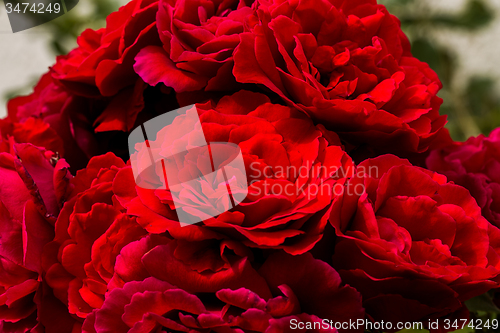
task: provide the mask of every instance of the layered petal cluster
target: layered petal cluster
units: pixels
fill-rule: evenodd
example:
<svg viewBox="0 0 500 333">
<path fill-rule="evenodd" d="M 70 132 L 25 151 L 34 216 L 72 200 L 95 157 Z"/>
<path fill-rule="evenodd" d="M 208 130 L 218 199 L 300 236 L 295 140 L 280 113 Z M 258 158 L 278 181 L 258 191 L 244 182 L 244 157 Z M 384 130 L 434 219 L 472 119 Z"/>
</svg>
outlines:
<svg viewBox="0 0 500 333">
<path fill-rule="evenodd" d="M 101 306 L 107 289 L 107 285 L 114 273 L 114 265 L 116 257 L 123 246 L 146 235 L 145 231 L 136 223 L 135 219 L 123 213 L 124 210 L 116 200 L 112 188 L 112 182 L 119 169 L 125 167 L 124 161 L 110 153 L 92 159 L 86 169 L 79 171 L 71 181 L 72 191 L 69 199 L 65 204 L 55 222 L 55 234 L 52 241 L 44 247 L 43 264 L 46 274 L 45 279 L 49 286 L 53 288 L 55 296 L 61 300 L 68 308 L 70 313 L 78 317 L 83 318 L 94 309 Z"/>
<path fill-rule="evenodd" d="M 446 180 L 445 176 L 412 165 L 407 161 L 391 155 L 385 155 L 368 160 L 360 164 L 356 175 L 350 182 L 342 209 L 333 213 L 331 219 L 339 238 L 332 262 L 345 281 L 359 290 L 363 296 L 363 303 L 369 315 L 377 320 L 402 321 L 417 321 L 448 316 L 463 315 L 464 301 L 481 294 L 498 285 L 500 269 L 500 230 L 488 222 L 481 214 L 481 210 L 467 190 Z"/>
<path fill-rule="evenodd" d="M 134 85 L 138 79 L 132 68 L 134 58 L 140 50 L 146 46 L 158 44 L 159 40 L 156 25 L 156 14 L 158 10 L 158 0 L 133 0 L 107 17 L 106 28 L 102 28 L 96 31 L 89 29 L 85 30 L 78 38 L 78 46 L 68 54 L 57 58 L 57 62 L 51 69 L 51 75 L 55 81 L 63 86 L 69 91 L 77 95 L 88 96 L 113 96 L 117 94 L 123 89 Z"/>
<path fill-rule="evenodd" d="M 138 330 L 150 331 L 162 329 L 195 332 L 292 332 L 289 322 L 302 323 L 322 323 L 323 318 L 335 322 L 363 318 L 364 312 L 360 304 L 359 294 L 351 287 L 341 286 L 339 275 L 330 266 L 308 254 L 293 256 L 282 253 L 272 254 L 257 272 L 244 257 L 234 261 L 227 268 L 214 273 L 211 269 L 199 271 L 200 258 L 178 242 L 163 237 L 149 236 L 124 248 L 117 261 L 117 273 L 128 280 L 108 294 L 102 307 L 88 316 L 83 325 L 83 332 L 132 332 Z M 323 325 L 307 332 L 338 332 L 333 328 Z M 312 272 L 318 278 L 314 281 L 308 277 Z"/>
<path fill-rule="evenodd" d="M 240 44 L 240 34 L 248 30 L 248 19 L 253 12 L 251 0 L 245 1 L 232 0 L 228 1 L 204 1 L 196 0 L 178 1 L 160 0 L 157 21 L 159 36 L 163 44 L 162 47 L 156 46 L 149 46 L 145 48 L 138 54 L 134 68 L 144 81 L 153 86 L 162 83 L 178 92 L 184 92 L 204 90 L 211 91 L 235 91 L 241 86 L 237 84 L 232 72 L 234 64 L 233 59 L 234 50 Z"/>
<path fill-rule="evenodd" d="M 43 281 L 42 258 L 40 254 L 44 246 L 53 238 L 55 218 L 68 195 L 70 176 L 67 163 L 62 159 L 58 159 L 54 153 L 41 149 L 30 144 L 14 144 L 10 147 L 17 155 L 4 152 L 0 153 L 0 283 L 0 329 L 4 332 L 26 332 L 32 329 L 55 332 L 50 322 L 55 317 L 60 317 L 59 328 L 72 330 L 74 322 L 64 309 L 64 306 L 53 297 L 51 291 Z"/>
<path fill-rule="evenodd" d="M 142 214 L 136 209 L 132 215 L 124 212 L 132 207 L 122 203 L 134 201 L 144 190 L 127 182 L 127 178 L 133 178 L 131 168 L 111 154 L 92 158 L 86 169 L 79 171 L 71 181 L 71 192 L 55 223 L 55 240 L 45 245 L 43 253 L 43 267 L 46 281 L 57 298 L 64 303 L 77 322 L 83 322 L 83 332 L 126 332 L 138 329 L 151 330 L 162 327 L 174 330 L 201 332 L 211 329 L 222 332 L 279 332 L 288 327 L 291 319 L 298 323 L 319 322 L 326 318 L 334 322 L 364 317 L 359 294 L 355 289 L 343 284 L 337 272 L 325 262 L 315 259 L 308 253 L 301 256 L 292 256 L 281 251 L 270 255 L 263 264 L 255 262 L 255 253 L 240 242 L 220 235 L 206 227 L 191 228 L 187 227 L 170 228 L 171 233 L 147 232 L 148 227 L 163 217 L 150 219 L 144 230 L 141 225 L 147 217 L 153 217 L 147 206 L 141 206 Z M 316 280 L 310 280 L 310 272 L 317 276 Z M 329 328 L 317 332 L 337 332 Z M 135 215 L 143 216 L 140 223 Z"/>
<path fill-rule="evenodd" d="M 169 189 L 137 189 L 137 196 L 132 198 L 129 189 L 133 184 L 134 180 L 130 173 L 123 175 L 123 194 L 117 193 L 119 199 L 129 214 L 137 216 L 139 223 L 150 232 L 159 233 L 167 231 L 185 239 L 226 238 L 242 241 L 246 246 L 272 249 L 282 249 L 291 254 L 301 254 L 311 249 L 322 237 L 328 216 L 327 212 L 343 192 L 343 185 L 347 177 L 354 172 L 354 166 L 349 156 L 344 152 L 336 135 L 320 126 L 315 126 L 309 117 L 295 109 L 270 103 L 265 95 L 243 91 L 221 99 L 218 103 L 196 104 L 202 129 L 207 142 L 227 142 L 239 145 L 242 153 L 247 175 L 248 192 L 245 200 L 228 212 L 205 217 L 201 225 L 179 226 L 173 207 L 180 202 L 185 213 L 194 214 L 228 204 L 226 186 L 221 169 L 214 179 L 197 183 L 183 189 L 181 193 L 175 193 Z M 159 131 L 156 138 L 138 148 L 139 152 L 136 163 L 149 162 L 150 149 L 157 156 L 167 156 L 176 147 L 184 147 L 193 140 L 191 135 L 199 132 L 194 128 L 177 140 L 172 140 L 168 133 L 186 127 L 175 123 Z M 200 154 L 193 154 L 192 158 L 175 167 L 180 179 L 183 174 L 207 174 L 200 166 Z M 163 175 L 164 170 L 157 168 L 156 173 Z M 239 185 L 230 185 L 233 192 Z"/>
<path fill-rule="evenodd" d="M 427 159 L 427 168 L 446 175 L 448 179 L 468 189 L 481 208 L 483 216 L 490 222 L 500 228 L 500 129 L 495 129 L 488 137 L 481 135 L 475 138 L 473 137 L 462 143 L 453 143 L 441 149 L 432 151 Z"/>
<path fill-rule="evenodd" d="M 22 122 L 13 122 L 8 119 L 0 119 L 0 151 L 15 154 L 14 144 L 19 143 L 29 143 L 38 147 L 43 147 L 52 152 L 59 157 L 64 156 L 64 144 L 59 136 L 49 125 L 39 118 L 33 117 L 28 117 Z"/>
<path fill-rule="evenodd" d="M 373 1 L 350 0 L 288 1 L 277 0 L 268 2 L 261 1 L 251 21 L 251 31 L 242 33 L 234 57 L 235 66 L 233 72 L 238 82 L 263 85 L 281 97 L 288 103 L 304 111 L 313 118 L 336 132 L 344 139 L 357 146 L 367 144 L 377 152 L 424 152 L 447 120 L 438 113 L 441 100 L 435 95 L 441 87 L 439 79 L 426 63 L 422 63 L 411 55 L 409 42 L 401 30 L 399 20 L 388 13 L 385 7 Z"/>
<path fill-rule="evenodd" d="M 208 142 L 233 142 L 241 147 L 246 163 L 255 181 L 249 188 L 248 202 L 199 225 L 181 226 L 175 219 L 171 193 L 164 189 L 150 190 L 136 186 L 131 168 L 110 153 L 93 158 L 85 169 L 79 171 L 71 182 L 72 190 L 55 223 L 55 238 L 44 249 L 44 266 L 47 284 L 53 288 L 55 296 L 67 305 L 70 313 L 83 319 L 95 312 L 96 323 L 100 321 L 97 309 L 106 309 L 107 300 L 115 293 L 115 289 L 125 290 L 131 281 L 142 281 L 150 276 L 169 283 L 172 287 L 193 294 L 216 293 L 223 289 L 237 290 L 243 288 L 257 295 L 267 302 L 271 296 L 282 296 L 279 287 L 282 283 L 269 284 L 269 277 L 252 266 L 255 256 L 251 248 L 284 249 L 289 253 L 300 254 L 310 249 L 321 239 L 329 211 L 335 199 L 334 186 L 339 185 L 341 194 L 345 178 L 339 170 L 334 178 L 321 168 L 354 170 L 351 160 L 343 150 L 334 134 L 314 125 L 308 117 L 292 108 L 270 104 L 264 95 L 247 92 L 241 92 L 229 98 L 224 98 L 217 104 L 196 105 L 200 112 L 200 120 Z M 266 307 L 259 306 L 260 327 L 264 332 L 270 324 L 270 319 L 297 315 L 302 320 L 309 318 L 295 306 L 275 317 L 266 312 Z M 332 267 L 322 263 L 336 277 L 328 286 L 348 291 L 357 303 L 352 308 L 358 318 L 363 312 L 355 289 L 341 286 L 340 279 Z M 172 142 L 159 131 L 156 141 L 149 141 L 151 149 L 170 149 L 179 142 Z M 266 182 L 280 186 L 269 187 L 278 192 L 287 184 L 306 189 L 301 193 L 291 192 L 275 193 L 262 190 Z M 304 301 L 303 312 L 311 305 L 311 311 L 305 313 L 321 318 L 322 310 L 312 301 Z M 240 326 L 221 312 L 219 325 Z M 321 184 L 325 191 L 309 195 L 310 184 Z M 286 175 L 283 168 L 273 171 L 277 166 L 286 167 L 295 164 L 294 174 Z M 263 143 L 270 141 L 275 143 L 269 151 Z M 297 173 L 299 165 L 307 168 L 301 174 Z M 327 313 L 334 318 L 334 310 Z M 309 295 L 301 291 L 307 300 Z"/>
</svg>

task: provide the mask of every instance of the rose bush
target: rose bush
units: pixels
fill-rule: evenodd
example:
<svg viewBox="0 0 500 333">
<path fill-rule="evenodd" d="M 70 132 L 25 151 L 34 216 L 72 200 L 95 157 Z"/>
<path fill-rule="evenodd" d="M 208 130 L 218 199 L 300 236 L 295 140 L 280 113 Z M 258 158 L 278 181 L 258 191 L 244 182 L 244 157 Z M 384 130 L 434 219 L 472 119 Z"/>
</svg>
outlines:
<svg viewBox="0 0 500 333">
<path fill-rule="evenodd" d="M 500 223 L 499 132 L 454 144 L 444 126 L 447 117 L 439 114 L 441 82 L 428 65 L 415 59 L 398 20 L 374 0 L 221 1 L 207 0 L 133 0 L 108 17 L 105 29 L 83 31 L 76 49 L 58 59 L 29 95 L 9 101 L 7 118 L 0 121 L 0 330 L 7 332 L 136 332 L 141 331 L 238 332 L 293 332 L 292 323 L 344 323 L 366 318 L 379 322 L 408 322 L 469 317 L 464 302 L 500 285 Z M 159 115 L 193 103 L 169 125 Z M 234 151 L 215 152 L 219 144 L 241 153 L 242 168 L 231 164 Z M 338 332 L 323 325 L 312 332 Z M 426 157 L 429 170 L 420 167 Z M 145 136 L 133 141 L 135 132 Z"/>
<path fill-rule="evenodd" d="M 453 143 L 441 149 L 432 151 L 427 159 L 427 167 L 432 170 L 446 175 L 448 179 L 468 189 L 481 208 L 483 216 L 490 222 L 500 228 L 500 130 L 496 129 L 487 137 L 481 135 L 476 138 L 471 138 L 463 143 Z"/>
<path fill-rule="evenodd" d="M 363 304 L 368 314 L 377 321 L 417 321 L 453 315 L 464 315 L 464 301 L 481 294 L 498 285 L 500 269 L 500 230 L 486 221 L 481 215 L 481 210 L 467 190 L 446 180 L 445 176 L 412 165 L 407 161 L 391 155 L 385 155 L 360 163 L 357 173 L 349 186 L 360 184 L 367 190 L 360 195 L 346 193 L 342 209 L 333 212 L 330 220 L 336 229 L 339 239 L 332 262 L 345 281 L 359 290 L 363 297 Z"/>
</svg>

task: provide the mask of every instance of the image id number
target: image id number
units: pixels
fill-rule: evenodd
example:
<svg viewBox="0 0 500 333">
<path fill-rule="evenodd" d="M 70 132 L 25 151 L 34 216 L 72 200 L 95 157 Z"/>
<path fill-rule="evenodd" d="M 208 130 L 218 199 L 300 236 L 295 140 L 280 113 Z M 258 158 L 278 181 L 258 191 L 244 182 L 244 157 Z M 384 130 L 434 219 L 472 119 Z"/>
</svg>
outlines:
<svg viewBox="0 0 500 333">
<path fill-rule="evenodd" d="M 6 2 L 7 13 L 9 14 L 14 12 L 19 13 L 45 14 L 46 13 L 58 13 L 61 11 L 61 7 L 60 3 L 56 3 L 52 4 L 52 3 L 47 4 L 41 3 L 18 3 L 14 6 L 12 3 Z"/>
</svg>

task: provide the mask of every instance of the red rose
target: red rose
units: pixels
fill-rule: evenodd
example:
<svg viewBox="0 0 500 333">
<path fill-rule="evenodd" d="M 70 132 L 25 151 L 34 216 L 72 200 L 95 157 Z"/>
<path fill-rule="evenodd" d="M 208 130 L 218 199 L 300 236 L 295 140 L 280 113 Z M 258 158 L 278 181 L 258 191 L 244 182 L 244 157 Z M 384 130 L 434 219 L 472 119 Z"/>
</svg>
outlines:
<svg viewBox="0 0 500 333">
<path fill-rule="evenodd" d="M 239 87 L 235 82 L 260 85 L 277 94 L 289 104 L 300 109 L 330 129 L 337 131 L 341 137 L 354 146 L 368 145 L 370 151 L 409 153 L 425 151 L 445 124 L 446 116 L 439 116 L 438 110 L 442 100 L 435 95 L 441 87 L 438 77 L 429 67 L 412 56 L 409 43 L 400 28 L 399 21 L 374 1 L 321 1 L 312 6 L 309 1 L 285 2 L 218 2 L 181 1 L 173 4 L 165 0 L 160 0 L 157 18 L 158 31 L 164 47 L 156 45 L 144 48 L 136 57 L 135 70 L 145 82 L 155 86 L 161 82 L 179 92 L 224 90 L 233 91 Z"/>
<path fill-rule="evenodd" d="M 200 240 L 211 238 L 237 239 L 247 246 L 272 249 L 283 249 L 290 254 L 301 254 L 311 249 L 322 237 L 327 220 L 327 212 L 342 192 L 345 179 L 354 169 L 351 159 L 343 150 L 336 135 L 313 123 L 306 115 L 292 108 L 273 104 L 264 95 L 242 91 L 231 96 L 222 98 L 216 106 L 209 103 L 197 105 L 202 129 L 207 142 L 229 142 L 238 145 L 242 152 L 249 186 L 246 200 L 228 212 L 211 214 L 216 218 L 208 218 L 199 225 L 179 226 L 174 209 L 173 197 L 180 196 L 183 211 L 194 216 L 207 207 L 219 207 L 227 204 L 225 193 L 217 190 L 222 187 L 226 188 L 225 178 L 217 176 L 210 184 L 202 183 L 184 188 L 180 193 L 159 188 L 155 190 L 137 188 L 137 197 L 130 189 L 135 183 L 130 170 L 125 170 L 117 175 L 120 179 L 115 190 L 118 199 L 131 215 L 137 216 L 139 223 L 148 231 L 154 233 L 168 232 L 176 238 Z M 155 141 L 149 141 L 150 149 L 160 156 L 167 156 L 168 152 L 178 146 L 184 146 L 197 131 L 182 130 L 183 137 L 174 141 L 168 131 L 178 129 L 178 123 L 160 130 Z M 204 172 L 198 168 L 201 155 L 193 154 L 178 171 L 179 176 Z M 130 157 L 138 164 L 149 161 L 148 147 L 140 143 L 138 155 Z M 231 191 L 237 190 L 241 184 L 235 184 Z M 162 174 L 161 168 L 157 168 L 156 172 Z"/>
<path fill-rule="evenodd" d="M 102 307 L 88 316 L 83 326 L 83 332 L 128 332 L 138 328 L 150 330 L 163 328 L 182 331 L 201 332 L 208 330 L 219 332 L 290 332 L 291 322 L 320 322 L 324 318 L 337 322 L 352 319 L 363 318 L 359 295 L 353 288 L 341 285 L 340 277 L 331 267 L 322 261 L 313 259 L 311 255 L 294 256 L 277 253 L 268 258 L 257 274 L 245 259 L 238 259 L 226 268 L 216 271 L 200 269 L 197 254 L 186 253 L 187 247 L 180 250 L 177 241 L 152 236 L 127 245 L 117 260 L 117 268 L 121 265 L 123 270 L 135 272 L 128 276 L 133 278 L 109 293 Z M 311 330 L 308 332 L 338 332 L 333 329 Z M 316 279 L 310 279 L 311 273 Z"/>
<path fill-rule="evenodd" d="M 115 200 L 112 185 L 114 178 L 119 169 L 125 167 L 123 161 L 109 153 L 105 155 L 93 158 L 86 169 L 79 171 L 71 183 L 74 188 L 71 194 L 71 199 L 67 201 L 60 213 L 55 224 L 55 239 L 44 248 L 44 268 L 46 272 L 46 281 L 54 290 L 54 295 L 67 305 L 69 312 L 83 318 L 94 309 L 101 306 L 107 289 L 107 284 L 114 274 L 114 267 L 115 259 L 123 246 L 144 236 L 146 232 L 136 223 L 135 219 L 123 213 L 124 208 Z"/>
<path fill-rule="evenodd" d="M 169 105 L 173 108 L 177 108 L 177 103 L 172 95 L 161 93 L 160 89 L 150 88 L 144 92 L 146 84 L 138 80 L 135 86 L 125 89 L 113 97 L 91 98 L 76 95 L 59 86 L 49 74 L 44 74 L 31 95 L 14 98 L 8 102 L 8 117 L 5 121 L 3 135 L 13 135 L 17 142 L 30 142 L 54 151 L 65 158 L 71 166 L 72 172 L 85 167 L 91 157 L 111 151 L 123 159 L 128 159 L 127 142 L 128 132 L 137 125 L 165 111 L 164 105 Z M 143 92 L 148 96 L 148 105 L 144 105 Z"/>
<path fill-rule="evenodd" d="M 18 143 L 30 143 L 38 147 L 43 147 L 55 153 L 59 156 L 63 156 L 64 152 L 63 143 L 61 139 L 53 129 L 49 125 L 39 118 L 30 117 L 22 122 L 12 122 L 8 119 L 0 119 L 0 130 L 2 138 L 0 140 L 0 151 L 14 153 L 13 144 Z"/>
<path fill-rule="evenodd" d="M 242 1 L 232 0 L 223 2 L 210 0 L 206 1 L 198 0 L 176 1 L 160 0 L 157 21 L 159 35 L 163 43 L 163 47 L 155 46 L 149 46 L 143 49 L 137 56 L 134 68 L 144 81 L 153 86 L 161 82 L 178 92 L 195 91 L 204 89 L 208 91 L 234 91 L 238 86 L 232 73 L 233 65 L 233 53 L 240 41 L 240 34 L 247 30 L 247 20 L 253 11 L 250 6 L 253 1 Z"/>
<path fill-rule="evenodd" d="M 52 329 L 50 321 L 53 315 L 60 316 L 59 327 L 71 330 L 73 322 L 69 316 L 62 311 L 51 295 L 51 291 L 42 281 L 41 253 L 44 245 L 53 239 L 55 218 L 67 196 L 69 175 L 65 161 L 59 159 L 51 152 L 40 149 L 30 144 L 15 144 L 11 146 L 17 157 L 7 153 L 0 153 L 0 267 L 0 329 L 4 332 L 23 332 L 31 330 L 35 325 L 39 329 L 45 326 L 46 332 L 57 332 Z"/>
<path fill-rule="evenodd" d="M 62 85 L 66 91 L 78 96 L 93 97 L 95 101 L 90 99 L 87 106 L 81 108 L 79 120 L 83 117 L 89 121 L 95 132 L 120 131 L 128 132 L 132 129 L 139 112 L 144 108 L 143 92 L 146 86 L 133 70 L 134 58 L 141 49 L 150 45 L 161 45 L 159 38 L 155 20 L 158 9 L 158 1 L 152 0 L 133 0 L 108 16 L 106 27 L 95 31 L 88 29 L 84 31 L 78 39 L 78 47 L 67 55 L 58 57 L 57 62 L 51 69 L 51 75 L 57 85 Z"/>
<path fill-rule="evenodd" d="M 395 151 L 401 153 L 425 151 L 433 139 L 446 122 L 446 117 L 438 114 L 441 99 L 435 95 L 441 87 L 438 77 L 429 67 L 412 56 L 409 42 L 401 30 L 399 20 L 388 13 L 383 5 L 377 5 L 375 0 L 296 1 L 292 2 L 278 0 L 269 2 L 259 2 L 252 18 L 248 19 L 251 31 L 240 33 L 240 43 L 235 50 L 233 74 L 238 82 L 260 84 L 277 94 L 288 103 L 304 111 L 327 128 L 336 131 L 341 138 L 356 146 L 364 144 L 377 152 Z"/>
<path fill-rule="evenodd" d="M 13 99 L 8 103 L 9 119 L 13 122 L 23 122 L 30 117 L 42 118 L 63 140 L 67 159 L 73 170 L 83 168 L 91 157 L 111 151 L 126 159 L 126 134 L 138 124 L 158 114 L 155 108 L 158 101 L 162 102 L 160 113 L 165 112 L 164 104 L 172 104 L 171 108 L 177 108 L 175 101 L 165 101 L 168 97 L 168 91 L 162 92 L 152 88 L 145 92 L 147 86 L 133 70 L 134 57 L 144 47 L 150 45 L 161 45 L 155 19 L 158 8 L 157 2 L 148 0 L 134 0 L 107 17 L 107 27 L 96 31 L 88 29 L 78 38 L 78 47 L 67 55 L 58 57 L 57 62 L 40 80 L 31 95 Z M 145 106 L 144 94 L 149 98 Z"/>
<path fill-rule="evenodd" d="M 453 143 L 442 149 L 432 151 L 427 159 L 427 164 L 428 168 L 447 176 L 449 180 L 454 182 L 468 189 L 479 205 L 482 210 L 482 214 L 488 221 L 500 228 L 500 129 L 492 131 L 489 137 L 481 135 L 476 138 L 471 138 L 463 143 Z"/>
<path fill-rule="evenodd" d="M 464 315 L 460 311 L 465 309 L 464 302 L 497 286 L 500 269 L 500 230 L 487 222 L 481 215 L 481 210 L 465 188 L 446 182 L 445 176 L 414 166 L 392 155 L 386 155 L 360 163 L 356 174 L 347 188 L 342 211 L 335 211 L 330 220 L 336 229 L 339 239 L 332 262 L 344 281 L 359 290 L 363 297 L 363 304 L 368 314 L 375 319 L 395 322 L 417 321 L 446 316 Z"/>
<path fill-rule="evenodd" d="M 26 137 L 32 142 L 47 149 L 52 149 L 61 156 L 65 157 L 73 168 L 84 167 L 90 157 L 98 153 L 99 146 L 93 134 L 92 124 L 85 117 L 87 112 L 88 100 L 82 97 L 75 96 L 55 84 L 49 74 L 45 74 L 40 80 L 31 95 L 19 97 L 8 101 L 8 117 L 6 121 L 13 124 L 14 128 L 24 129 L 29 126 L 31 122 L 35 122 L 43 129 L 47 123 L 50 127 L 45 134 L 52 136 L 51 141 L 39 140 L 31 141 L 35 137 Z M 16 133 L 12 134 L 16 139 Z M 63 142 L 63 148 L 59 143 Z M 24 132 L 23 137 L 28 133 Z"/>
<path fill-rule="evenodd" d="M 155 19 L 158 8 L 158 0 L 133 0 L 107 17 L 106 27 L 95 31 L 87 29 L 78 38 L 78 47 L 66 55 L 58 57 L 57 62 L 51 69 L 52 77 L 70 91 L 78 95 L 95 97 L 100 96 L 115 96 L 123 89 L 134 85 L 138 78 L 132 67 L 135 56 L 143 47 L 160 43 Z"/>
</svg>

